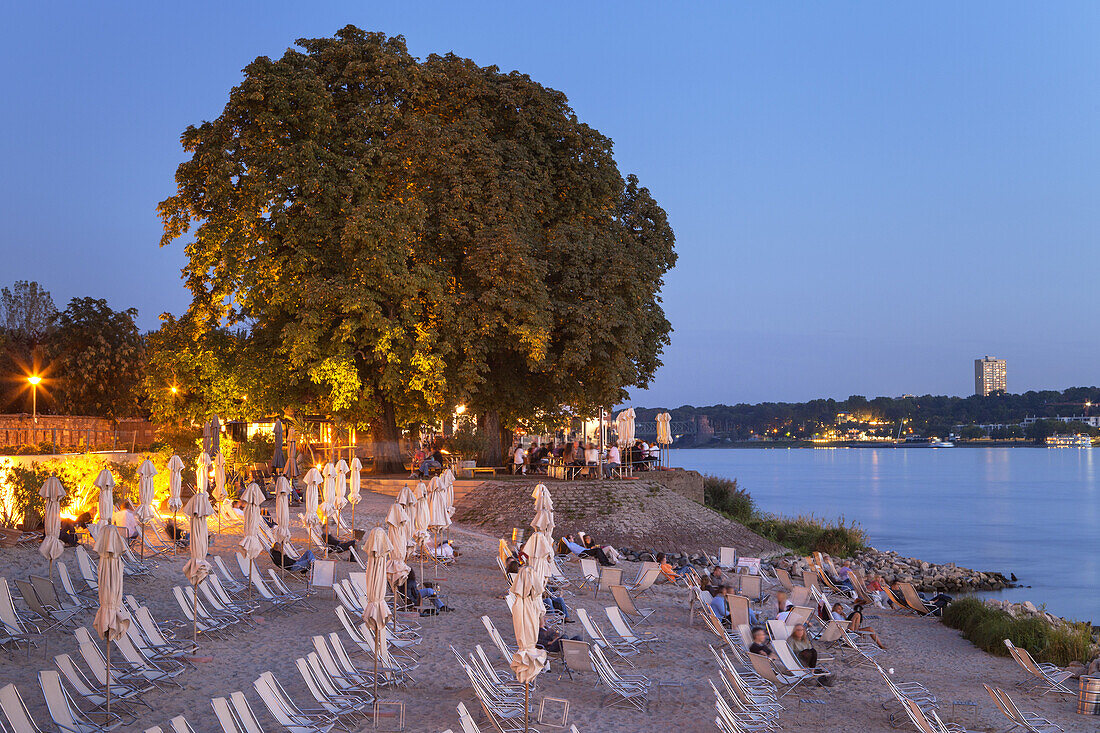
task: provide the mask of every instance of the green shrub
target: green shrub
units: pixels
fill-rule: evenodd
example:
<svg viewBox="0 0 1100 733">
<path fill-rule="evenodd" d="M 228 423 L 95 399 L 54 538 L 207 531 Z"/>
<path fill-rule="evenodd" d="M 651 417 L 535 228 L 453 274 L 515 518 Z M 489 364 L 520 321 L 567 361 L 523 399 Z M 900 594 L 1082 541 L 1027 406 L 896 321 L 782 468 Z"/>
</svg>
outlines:
<svg viewBox="0 0 1100 733">
<path fill-rule="evenodd" d="M 1025 649 L 1038 661 L 1065 665 L 1072 661 L 1086 661 L 1091 658 L 1091 627 L 1087 624 L 1071 624 L 1065 628 L 1053 626 L 1041 617 L 1014 618 L 1005 611 L 994 609 L 984 604 L 980 599 L 969 597 L 952 602 L 944 611 L 942 620 L 945 625 L 957 629 L 978 648 L 998 656 L 1008 656 L 1008 650 L 1003 640 L 1008 639 L 1016 646 Z"/>
<path fill-rule="evenodd" d="M 726 515 L 734 520 L 743 524 L 751 520 L 755 512 L 754 502 L 748 493 L 739 487 L 738 481 L 706 474 L 703 478 L 704 486 L 704 505 Z"/>
<path fill-rule="evenodd" d="M 866 548 L 866 533 L 856 525 L 846 525 L 843 518 L 829 522 L 811 515 L 792 518 L 778 517 L 757 511 L 751 495 L 739 486 L 736 480 L 709 475 L 704 475 L 704 502 L 706 506 L 742 524 L 764 537 L 804 555 L 817 551 L 840 557 L 849 557 Z"/>
</svg>

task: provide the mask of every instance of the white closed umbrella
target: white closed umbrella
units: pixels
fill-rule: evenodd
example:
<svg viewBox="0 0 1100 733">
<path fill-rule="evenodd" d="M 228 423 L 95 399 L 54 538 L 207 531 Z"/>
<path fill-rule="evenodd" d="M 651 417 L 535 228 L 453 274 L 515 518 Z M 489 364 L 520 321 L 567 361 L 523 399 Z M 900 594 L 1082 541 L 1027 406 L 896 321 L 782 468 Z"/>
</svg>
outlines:
<svg viewBox="0 0 1100 733">
<path fill-rule="evenodd" d="M 535 486 L 532 496 L 535 500 L 534 504 L 536 511 L 542 510 L 549 511 L 553 511 L 553 506 L 551 494 L 545 484 L 540 483 Z"/>
<path fill-rule="evenodd" d="M 528 563 L 544 585 L 550 574 L 550 564 L 553 551 L 553 545 L 548 535 L 541 531 L 533 532 L 524 544 L 522 550 L 528 556 Z"/>
<path fill-rule="evenodd" d="M 397 586 L 405 582 L 410 571 L 406 561 L 408 542 L 408 532 L 409 518 L 404 509 L 399 503 L 395 502 L 391 506 L 386 519 L 386 534 L 391 546 L 387 564 L 387 576 L 393 590 L 394 602 L 394 628 L 396 632 L 397 597 Z"/>
<path fill-rule="evenodd" d="M 404 507 L 411 520 L 416 502 L 416 494 L 410 489 L 406 482 L 398 493 L 396 501 Z"/>
<path fill-rule="evenodd" d="M 144 542 L 145 523 L 157 516 L 152 506 L 155 496 L 154 478 L 158 473 L 151 460 L 147 459 L 141 463 L 138 470 L 139 480 L 139 504 L 135 512 L 142 525 L 141 557 L 144 558 Z"/>
<path fill-rule="evenodd" d="M 100 528 L 106 525 L 112 521 L 114 511 L 113 490 L 115 486 L 115 482 L 111 473 L 107 468 L 103 468 L 99 473 L 94 481 L 94 485 L 99 488 L 98 512 L 99 514 L 97 524 Z"/>
<path fill-rule="evenodd" d="M 430 527 L 434 529 L 438 532 L 443 530 L 451 524 L 450 517 L 447 510 L 445 493 L 437 477 L 433 477 L 430 481 L 428 487 L 428 495 L 430 499 L 430 508 L 431 514 Z"/>
<path fill-rule="evenodd" d="M 226 489 L 226 480 L 224 460 L 224 455 L 218 452 L 214 458 L 215 484 L 213 495 L 216 503 L 216 508 L 218 519 L 218 533 L 222 534 L 222 517 L 225 510 L 224 504 L 228 496 Z M 214 436 L 219 436 L 221 432 L 216 432 Z"/>
<path fill-rule="evenodd" d="M 212 461 L 209 454 L 204 451 L 199 456 L 197 460 L 196 471 L 196 492 L 205 494 L 209 492 L 209 471 Z"/>
<path fill-rule="evenodd" d="M 348 497 L 348 501 L 351 505 L 351 525 L 354 537 L 355 523 L 355 508 L 361 499 L 360 493 L 362 464 L 358 456 L 354 457 L 350 466 L 350 475 Z"/>
<path fill-rule="evenodd" d="M 285 475 L 280 475 L 275 483 L 275 491 L 276 495 L 275 504 L 276 511 L 275 513 L 276 525 L 273 532 L 275 541 L 284 543 L 291 540 L 289 500 L 292 490 L 290 482 Z"/>
<path fill-rule="evenodd" d="M 552 537 L 555 525 L 553 512 L 545 510 L 538 510 L 535 515 L 531 523 L 532 528 L 549 537 Z"/>
<path fill-rule="evenodd" d="M 538 573 L 529 564 L 522 567 L 514 580 L 511 590 L 516 599 L 512 607 L 513 627 L 517 645 L 517 649 L 509 663 L 517 681 L 525 685 L 525 732 L 529 727 L 529 686 L 542 670 L 546 662 L 546 652 L 536 647 L 541 620 L 546 611 L 542 600 L 544 584 Z"/>
<path fill-rule="evenodd" d="M 449 467 L 444 472 L 442 476 L 442 480 L 444 488 L 444 499 L 448 517 L 453 517 L 455 512 L 454 501 L 454 496 L 453 485 L 456 478 Z"/>
<path fill-rule="evenodd" d="M 328 525 L 329 517 L 335 512 L 335 498 L 336 468 L 332 462 L 327 462 L 322 470 L 323 482 L 323 502 L 321 509 L 324 515 L 325 533 L 328 534 Z M 327 556 L 327 537 L 326 539 L 326 558 Z"/>
<path fill-rule="evenodd" d="M 377 700 L 378 669 L 379 657 L 383 649 L 385 624 L 390 612 L 385 602 L 388 556 L 391 549 L 387 535 L 379 526 L 371 531 L 365 546 L 366 558 L 365 578 L 366 586 L 366 595 L 364 599 L 363 619 L 368 628 L 375 636 L 374 685 L 374 699 Z"/>
<path fill-rule="evenodd" d="M 423 481 L 418 481 L 415 491 L 415 495 L 418 500 L 423 497 L 427 494 L 427 487 Z"/>
<path fill-rule="evenodd" d="M 426 495 L 422 495 L 415 503 L 413 509 L 413 536 L 420 549 L 420 577 L 423 582 L 423 558 L 428 551 L 429 527 L 431 519 L 430 498 Z"/>
<path fill-rule="evenodd" d="M 258 485 L 253 481 L 246 488 L 240 499 L 244 502 L 243 535 L 240 544 L 242 554 L 249 559 L 249 580 L 251 581 L 252 569 L 254 561 L 264 550 L 264 545 L 259 533 L 260 506 L 265 499 Z M 251 589 L 252 585 L 249 581 L 249 604 L 251 600 Z"/>
<path fill-rule="evenodd" d="M 671 416 L 669 412 L 664 412 L 657 415 L 657 444 L 665 448 L 665 454 L 667 458 L 667 447 L 673 442 L 670 425 L 671 421 Z"/>
<path fill-rule="evenodd" d="M 340 526 L 342 517 L 342 509 L 348 502 L 346 495 L 347 491 L 347 474 L 349 470 L 348 464 L 341 458 L 335 465 L 336 476 L 333 499 L 333 504 L 334 514 L 336 515 L 337 537 L 339 537 Z"/>
<path fill-rule="evenodd" d="M 167 466 L 169 473 L 169 493 L 168 506 L 171 510 L 173 514 L 173 527 L 177 537 L 179 532 L 176 520 L 176 514 L 183 505 L 181 498 L 182 478 L 182 472 L 185 466 L 181 458 L 177 455 L 173 455 L 169 460 Z M 176 546 L 178 549 L 178 542 Z"/>
<path fill-rule="evenodd" d="M 44 539 L 39 549 L 40 554 L 49 561 L 49 575 L 52 580 L 52 569 L 54 561 L 63 556 L 64 548 L 59 539 L 60 527 L 60 501 L 67 495 L 60 480 L 55 476 L 51 475 L 40 488 L 39 494 L 45 501 L 45 509 L 44 516 L 45 524 Z"/>
<path fill-rule="evenodd" d="M 130 622 L 129 616 L 123 609 L 123 556 L 126 550 L 126 544 L 113 524 L 109 523 L 100 528 L 94 548 L 98 554 L 98 594 L 99 606 L 92 624 L 101 638 L 107 641 L 107 677 L 106 681 L 107 711 L 110 712 L 111 670 L 110 660 L 112 641 L 126 632 Z"/>
<path fill-rule="evenodd" d="M 215 512 L 206 492 L 197 492 L 188 502 L 184 509 L 190 520 L 190 558 L 183 568 L 183 572 L 194 588 L 194 621 L 193 644 L 197 650 L 197 589 L 199 584 L 204 581 L 212 568 L 206 559 L 209 548 L 207 518 Z"/>
</svg>

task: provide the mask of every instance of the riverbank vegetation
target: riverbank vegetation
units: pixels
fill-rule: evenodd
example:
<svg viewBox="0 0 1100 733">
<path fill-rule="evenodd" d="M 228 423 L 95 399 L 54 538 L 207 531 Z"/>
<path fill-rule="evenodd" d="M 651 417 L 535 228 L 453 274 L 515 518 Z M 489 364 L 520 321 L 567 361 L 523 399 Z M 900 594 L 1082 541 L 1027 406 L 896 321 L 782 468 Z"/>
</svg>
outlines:
<svg viewBox="0 0 1100 733">
<path fill-rule="evenodd" d="M 704 478 L 704 502 L 706 506 L 725 515 L 764 537 L 790 548 L 799 554 L 806 555 L 818 551 L 841 557 L 849 557 L 866 548 L 866 533 L 855 524 L 847 525 L 842 517 L 832 522 L 809 514 L 792 518 L 772 515 L 761 511 L 757 508 L 750 494 L 738 485 L 737 481 L 707 474 Z"/>
<path fill-rule="evenodd" d="M 1093 644 L 1091 628 L 1088 624 L 1067 622 L 1064 626 L 1056 626 L 1039 616 L 1017 618 L 1002 610 L 992 608 L 977 598 L 969 597 L 954 601 L 944 611 L 942 620 L 945 625 L 960 630 L 964 637 L 983 650 L 998 656 L 1008 656 L 1008 650 L 1003 640 L 1008 639 L 1016 646 L 1026 649 L 1036 660 L 1064 666 L 1074 661 L 1087 663 L 1091 657 Z"/>
</svg>

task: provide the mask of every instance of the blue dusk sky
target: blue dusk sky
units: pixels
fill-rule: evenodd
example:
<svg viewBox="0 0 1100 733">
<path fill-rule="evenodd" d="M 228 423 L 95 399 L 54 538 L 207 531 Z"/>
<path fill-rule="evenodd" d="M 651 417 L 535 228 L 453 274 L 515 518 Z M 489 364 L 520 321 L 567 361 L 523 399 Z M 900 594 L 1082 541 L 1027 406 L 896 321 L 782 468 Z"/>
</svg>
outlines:
<svg viewBox="0 0 1100 733">
<path fill-rule="evenodd" d="M 1008 359 L 1009 391 L 1096 384 L 1100 350 L 1094 327 L 1100 180 L 1098 3 L 612 3 L 222 2 L 8 3 L 2 8 L 5 111 L 0 120 L 0 285 L 24 278 L 43 282 L 60 306 L 75 296 L 105 297 L 115 308 L 138 307 L 144 328 L 155 328 L 159 312 L 182 313 L 188 299 L 179 277 L 183 246 L 160 249 L 155 203 L 171 194 L 183 128 L 218 115 L 242 68 L 258 55 L 278 56 L 299 37 L 328 36 L 346 24 L 405 36 L 415 55 L 452 51 L 486 65 L 519 70 L 567 94 L 579 117 L 613 139 L 621 171 L 636 173 L 667 211 L 676 233 L 679 263 L 664 287 L 665 307 L 676 331 L 652 388 L 632 395 L 639 406 L 911 394 L 967 394 L 973 389 L 973 359 L 987 354 Z"/>
</svg>

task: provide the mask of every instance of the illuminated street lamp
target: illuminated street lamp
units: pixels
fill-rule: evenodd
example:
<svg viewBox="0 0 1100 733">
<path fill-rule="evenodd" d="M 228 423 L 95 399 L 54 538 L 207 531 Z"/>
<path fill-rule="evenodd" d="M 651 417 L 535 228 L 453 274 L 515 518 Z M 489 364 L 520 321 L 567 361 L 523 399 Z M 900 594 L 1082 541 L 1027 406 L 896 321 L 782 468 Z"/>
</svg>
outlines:
<svg viewBox="0 0 1100 733">
<path fill-rule="evenodd" d="M 37 388 L 42 380 L 41 376 L 37 375 L 32 375 L 27 378 L 32 388 L 32 401 L 33 419 L 34 423 L 37 423 L 37 410 L 36 406 Z"/>
<path fill-rule="evenodd" d="M 457 415 L 461 415 L 465 413 L 466 411 L 466 406 L 464 405 L 458 405 L 455 409 L 455 411 Z"/>
</svg>

